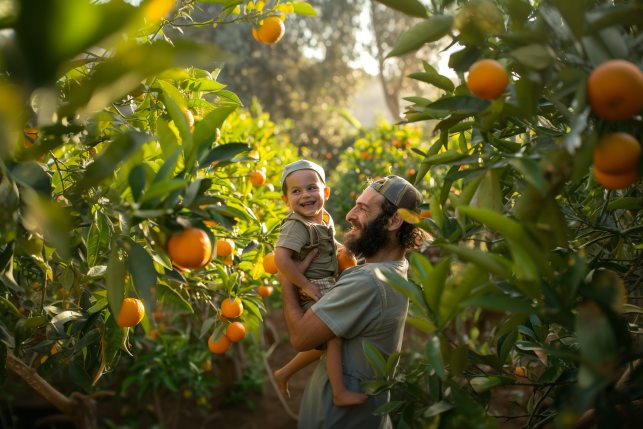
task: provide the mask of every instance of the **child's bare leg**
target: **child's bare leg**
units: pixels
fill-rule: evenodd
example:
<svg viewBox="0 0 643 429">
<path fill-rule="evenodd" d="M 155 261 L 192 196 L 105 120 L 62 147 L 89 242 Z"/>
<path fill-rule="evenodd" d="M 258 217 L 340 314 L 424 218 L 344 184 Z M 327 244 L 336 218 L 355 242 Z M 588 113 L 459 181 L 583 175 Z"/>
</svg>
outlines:
<svg viewBox="0 0 643 429">
<path fill-rule="evenodd" d="M 276 383 L 280 391 L 285 397 L 289 398 L 290 396 L 288 388 L 288 381 L 291 376 L 311 363 L 319 359 L 323 353 L 323 351 L 315 349 L 297 353 L 287 364 L 273 373 Z"/>
<path fill-rule="evenodd" d="M 336 406 L 343 406 L 358 405 L 366 401 L 367 397 L 366 393 L 352 391 L 347 389 L 344 383 L 343 376 L 341 349 L 342 346 L 340 338 L 332 338 L 327 344 L 327 348 L 326 367 L 333 394 L 333 401 Z"/>
</svg>

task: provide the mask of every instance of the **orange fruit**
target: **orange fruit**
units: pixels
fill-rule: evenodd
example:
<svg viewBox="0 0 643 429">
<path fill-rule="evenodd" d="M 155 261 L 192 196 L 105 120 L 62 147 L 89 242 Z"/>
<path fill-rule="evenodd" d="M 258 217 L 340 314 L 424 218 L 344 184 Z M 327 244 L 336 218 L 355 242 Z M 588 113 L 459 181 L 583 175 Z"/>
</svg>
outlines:
<svg viewBox="0 0 643 429">
<path fill-rule="evenodd" d="M 167 249 L 168 255 L 175 266 L 185 269 L 195 269 L 203 267 L 209 262 L 212 255 L 212 246 L 211 241 L 206 232 L 201 229 L 193 227 L 189 227 L 179 232 L 172 234 L 167 241 Z"/>
<path fill-rule="evenodd" d="M 467 86 L 472 94 L 477 97 L 487 100 L 492 100 L 498 98 L 505 90 L 509 82 L 509 76 L 506 70 L 498 61 L 491 59 L 482 59 L 473 64 L 469 69 L 467 79 Z"/>
<path fill-rule="evenodd" d="M 623 189 L 628 187 L 636 182 L 638 175 L 636 170 L 629 171 L 629 172 L 613 174 L 606 173 L 594 167 L 594 176 L 597 181 L 604 187 L 608 189 Z"/>
<path fill-rule="evenodd" d="M 423 209 L 422 211 L 421 209 L 420 216 L 423 218 L 427 218 L 432 216 L 432 214 L 431 210 L 427 209 Z"/>
<path fill-rule="evenodd" d="M 208 226 L 211 227 L 215 227 L 219 224 L 218 223 L 217 221 L 209 220 L 204 220 L 203 223 Z"/>
<path fill-rule="evenodd" d="M 527 369 L 523 367 L 516 367 L 514 371 L 516 376 L 521 377 L 526 377 L 527 375 Z"/>
<path fill-rule="evenodd" d="M 230 323 L 227 327 L 225 332 L 225 336 L 232 342 L 239 342 L 245 337 L 246 333 L 246 329 L 243 323 L 237 321 L 237 322 Z"/>
<path fill-rule="evenodd" d="M 282 20 L 276 16 L 272 16 L 267 18 L 263 19 L 260 26 L 252 29 L 252 34 L 256 41 L 266 44 L 274 44 L 279 42 L 285 33 L 285 26 Z"/>
<path fill-rule="evenodd" d="M 234 298 L 225 298 L 221 304 L 221 312 L 223 316 L 229 319 L 239 317 L 243 312 L 243 305 L 241 299 L 236 297 Z"/>
<path fill-rule="evenodd" d="M 275 256 L 274 252 L 269 252 L 271 253 L 266 254 L 263 259 L 263 267 L 266 272 L 272 274 L 276 274 L 278 271 L 277 267 L 275 263 Z"/>
<path fill-rule="evenodd" d="M 406 170 L 405 175 L 408 177 L 412 177 L 416 174 L 416 170 L 412 168 Z"/>
<path fill-rule="evenodd" d="M 257 292 L 261 297 L 266 298 L 270 296 L 273 292 L 273 286 L 261 285 L 257 287 Z"/>
<path fill-rule="evenodd" d="M 339 273 L 342 273 L 346 269 L 353 266 L 357 265 L 357 261 L 354 255 L 346 249 L 342 247 L 337 254 Z"/>
<path fill-rule="evenodd" d="M 627 60 L 616 59 L 605 62 L 594 69 L 589 76 L 587 83 L 588 98 L 594 112 L 599 118 L 610 120 L 626 120 L 639 113 L 643 107 L 643 72 L 635 65 Z"/>
<path fill-rule="evenodd" d="M 117 324 L 121 327 L 131 327 L 135 326 L 140 323 L 143 318 L 145 314 L 145 309 L 143 303 L 140 299 L 134 298 L 125 298 L 122 303 L 120 312 L 117 319 Z"/>
<path fill-rule="evenodd" d="M 223 354 L 229 349 L 230 345 L 230 340 L 224 335 L 215 342 L 213 336 L 210 336 L 208 340 L 208 346 L 210 351 L 215 354 Z"/>
<path fill-rule="evenodd" d="M 265 171 L 260 169 L 261 170 L 256 170 L 251 173 L 250 180 L 253 186 L 257 187 L 262 185 L 264 184 L 266 180 L 266 176 Z"/>
<path fill-rule="evenodd" d="M 25 128 L 24 131 L 25 136 L 24 143 L 24 147 L 28 148 L 29 147 L 31 146 L 38 137 L 38 132 L 40 131 L 36 128 Z"/>
<path fill-rule="evenodd" d="M 362 151 L 361 154 L 361 158 L 367 161 L 372 159 L 371 154 L 367 151 Z"/>
<path fill-rule="evenodd" d="M 218 257 L 226 257 L 232 254 L 234 250 L 235 246 L 234 242 L 228 239 L 218 239 L 215 244 L 215 255 Z"/>
<path fill-rule="evenodd" d="M 637 169 L 641 152 L 641 145 L 634 137 L 627 133 L 621 132 L 609 134 L 601 138 L 596 147 L 593 154 L 593 161 L 594 167 L 604 173 L 613 174 L 624 173 Z"/>
</svg>

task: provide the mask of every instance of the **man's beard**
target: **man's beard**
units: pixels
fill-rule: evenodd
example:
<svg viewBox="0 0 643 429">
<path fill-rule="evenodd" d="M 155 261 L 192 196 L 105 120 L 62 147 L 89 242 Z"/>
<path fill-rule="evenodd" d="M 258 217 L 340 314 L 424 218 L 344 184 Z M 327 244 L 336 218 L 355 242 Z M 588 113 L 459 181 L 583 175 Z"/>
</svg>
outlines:
<svg viewBox="0 0 643 429">
<path fill-rule="evenodd" d="M 373 256 L 388 243 L 388 235 L 385 227 L 388 222 L 388 217 L 383 212 L 375 219 L 362 227 L 357 237 L 357 231 L 350 231 L 345 234 L 343 238 L 343 244 L 353 253 L 357 256 L 368 258 Z"/>
</svg>

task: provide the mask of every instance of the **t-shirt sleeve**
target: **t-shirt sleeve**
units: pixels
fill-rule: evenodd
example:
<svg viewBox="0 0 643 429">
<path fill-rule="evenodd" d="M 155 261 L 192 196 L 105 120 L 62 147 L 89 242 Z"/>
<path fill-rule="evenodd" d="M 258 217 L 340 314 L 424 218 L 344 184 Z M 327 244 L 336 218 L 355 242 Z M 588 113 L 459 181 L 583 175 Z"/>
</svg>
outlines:
<svg viewBox="0 0 643 429">
<path fill-rule="evenodd" d="M 280 228 L 280 233 L 276 243 L 276 247 L 283 247 L 291 250 L 298 254 L 308 241 L 309 236 L 307 228 L 299 221 L 292 220 L 284 222 L 283 223 Z"/>
<path fill-rule="evenodd" d="M 377 283 L 368 270 L 354 270 L 353 272 L 343 275 L 339 280 L 336 285 L 311 307 L 313 311 L 333 332 L 337 337 L 352 338 L 361 334 L 378 316 L 381 312 L 381 303 Z"/>
</svg>

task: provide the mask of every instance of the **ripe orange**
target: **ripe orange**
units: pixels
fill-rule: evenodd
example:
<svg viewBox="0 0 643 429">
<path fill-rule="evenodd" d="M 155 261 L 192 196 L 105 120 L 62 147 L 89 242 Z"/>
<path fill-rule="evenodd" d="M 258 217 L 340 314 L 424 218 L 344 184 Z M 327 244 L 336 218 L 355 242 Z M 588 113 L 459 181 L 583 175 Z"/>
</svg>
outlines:
<svg viewBox="0 0 643 429">
<path fill-rule="evenodd" d="M 225 336 L 232 342 L 239 342 L 245 337 L 246 333 L 246 329 L 243 323 L 237 321 L 237 322 L 230 323 L 227 327 L 225 332 Z"/>
<path fill-rule="evenodd" d="M 509 82 L 509 76 L 506 70 L 498 61 L 491 59 L 482 59 L 473 64 L 469 69 L 467 79 L 467 86 L 472 94 L 479 98 L 487 100 L 492 100 L 498 98 L 505 90 Z"/>
<path fill-rule="evenodd" d="M 422 211 L 421 209 L 420 216 L 423 218 L 428 218 L 432 216 L 432 214 L 431 210 L 427 209 L 423 209 Z"/>
<path fill-rule="evenodd" d="M 195 269 L 203 267 L 209 262 L 212 255 L 212 245 L 209 237 L 206 232 L 198 228 L 190 227 L 179 232 L 172 234 L 167 241 L 167 252 L 173 264 L 179 268 L 188 269 Z"/>
<path fill-rule="evenodd" d="M 250 178 L 252 185 L 256 187 L 260 186 L 264 184 L 266 180 L 266 175 L 264 170 L 260 169 L 252 172 Z"/>
<path fill-rule="evenodd" d="M 257 287 L 257 292 L 261 297 L 266 298 L 270 296 L 273 292 L 273 286 L 261 285 Z"/>
<path fill-rule="evenodd" d="M 408 177 L 412 177 L 416 174 L 416 170 L 412 168 L 410 168 L 406 170 L 405 175 Z"/>
<path fill-rule="evenodd" d="M 368 151 L 362 151 L 361 154 L 361 158 L 366 161 L 371 160 L 372 156 L 371 155 Z"/>
<path fill-rule="evenodd" d="M 215 354 L 223 354 L 229 349 L 230 345 L 230 340 L 224 335 L 215 342 L 213 336 L 210 336 L 208 340 L 208 346 L 210 351 Z"/>
<path fill-rule="evenodd" d="M 25 134 L 24 145 L 26 148 L 30 147 L 38 137 L 38 132 L 40 131 L 36 128 L 25 128 L 24 131 Z"/>
<path fill-rule="evenodd" d="M 204 220 L 203 223 L 208 226 L 211 227 L 215 227 L 219 224 L 218 223 L 217 221 L 209 220 Z"/>
<path fill-rule="evenodd" d="M 516 367 L 514 371 L 516 376 L 521 377 L 526 377 L 527 375 L 527 369 L 523 367 Z"/>
<path fill-rule="evenodd" d="M 229 319 L 239 317 L 243 312 L 243 305 L 241 299 L 236 297 L 234 298 L 225 298 L 221 304 L 221 312 L 223 316 Z"/>
<path fill-rule="evenodd" d="M 641 146 L 637 140 L 629 134 L 621 132 L 609 134 L 601 138 L 596 147 L 593 154 L 593 161 L 594 167 L 604 173 L 613 174 L 624 173 L 637 169 L 640 156 L 641 156 Z"/>
<path fill-rule="evenodd" d="M 122 303 L 120 312 L 117 319 L 117 324 L 122 327 L 131 327 L 135 326 L 140 323 L 143 318 L 145 314 L 145 309 L 142 301 L 136 298 L 125 298 Z"/>
<path fill-rule="evenodd" d="M 357 261 L 354 255 L 346 249 L 343 248 L 338 251 L 337 256 L 339 269 L 339 273 L 342 273 L 346 269 L 353 266 L 357 265 Z"/>
<path fill-rule="evenodd" d="M 603 186 L 608 189 L 623 189 L 628 187 L 636 182 L 638 175 L 636 170 L 631 171 L 623 173 L 611 174 L 605 173 L 598 169 L 594 167 L 594 176 L 597 181 Z"/>
<path fill-rule="evenodd" d="M 226 257 L 232 254 L 234 250 L 235 246 L 234 242 L 228 239 L 218 239 L 215 244 L 215 255 L 218 257 Z"/>
<path fill-rule="evenodd" d="M 594 112 L 598 117 L 609 120 L 625 120 L 639 113 L 643 107 L 643 72 L 635 65 L 628 61 L 620 59 L 614 59 L 601 64 L 592 71 L 587 82 L 588 98 Z"/>
<path fill-rule="evenodd" d="M 259 27 L 252 29 L 252 34 L 256 41 L 266 44 L 274 44 L 279 42 L 285 33 L 285 26 L 282 20 L 276 16 L 272 16 L 264 19 Z"/>
<path fill-rule="evenodd" d="M 271 274 L 276 274 L 278 271 L 277 267 L 275 263 L 275 256 L 274 252 L 269 252 L 271 253 L 266 254 L 263 259 L 263 267 L 265 271 Z"/>
</svg>

